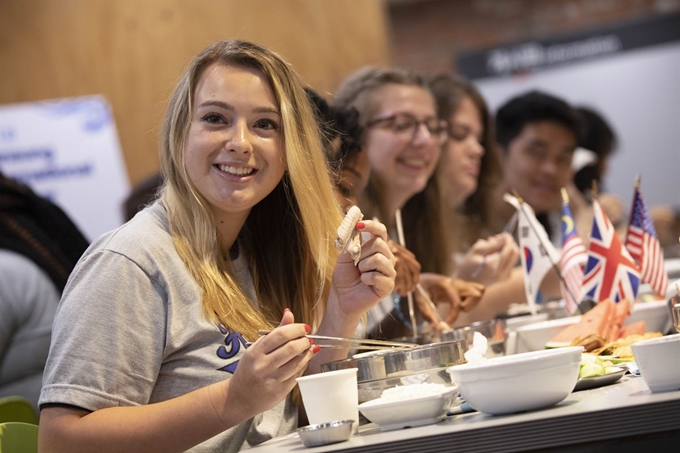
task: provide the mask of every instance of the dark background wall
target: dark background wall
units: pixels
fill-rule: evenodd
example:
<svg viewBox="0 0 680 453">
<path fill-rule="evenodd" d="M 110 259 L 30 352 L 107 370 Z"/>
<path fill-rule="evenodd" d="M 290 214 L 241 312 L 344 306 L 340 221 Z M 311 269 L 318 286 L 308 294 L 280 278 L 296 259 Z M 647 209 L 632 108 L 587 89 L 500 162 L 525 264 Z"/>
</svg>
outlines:
<svg viewBox="0 0 680 453">
<path fill-rule="evenodd" d="M 596 28 L 603 25 L 635 20 L 654 15 L 680 11 L 680 0 L 388 0 L 388 24 L 394 64 L 419 70 L 436 72 L 456 70 L 455 55 L 519 41 L 539 38 Z"/>
<path fill-rule="evenodd" d="M 312 86 L 327 92 L 335 89 L 344 78 L 359 67 L 368 64 L 390 65 L 383 1 L 379 0 L 112 0 L 0 0 L 0 104 L 5 104 L 97 94 L 105 95 L 112 107 L 130 180 L 133 184 L 158 169 L 157 137 L 168 97 L 182 70 L 196 53 L 215 40 L 235 38 L 251 40 L 280 52 Z"/>
<path fill-rule="evenodd" d="M 281 52 L 311 85 L 327 93 L 332 93 L 346 76 L 363 65 L 396 65 L 430 71 L 454 71 L 456 54 L 514 42 L 576 31 L 680 10 L 680 0 L 251 0 L 0 0 L 0 104 L 96 94 L 104 94 L 112 105 L 130 180 L 133 184 L 157 169 L 157 135 L 167 98 L 181 70 L 195 53 L 214 40 L 238 37 L 253 40 Z"/>
</svg>

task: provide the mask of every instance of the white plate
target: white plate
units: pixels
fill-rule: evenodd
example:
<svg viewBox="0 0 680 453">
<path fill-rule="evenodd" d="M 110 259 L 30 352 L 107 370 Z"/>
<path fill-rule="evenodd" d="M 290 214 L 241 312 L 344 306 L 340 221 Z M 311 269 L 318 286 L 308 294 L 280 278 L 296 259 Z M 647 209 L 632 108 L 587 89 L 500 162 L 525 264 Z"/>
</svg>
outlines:
<svg viewBox="0 0 680 453">
<path fill-rule="evenodd" d="M 519 316 L 513 317 L 506 319 L 506 328 L 509 332 L 514 331 L 523 326 L 539 322 L 545 321 L 549 318 L 547 313 L 540 313 L 536 315 L 529 315 Z"/>
<path fill-rule="evenodd" d="M 516 340 L 514 353 L 518 353 L 541 350 L 548 346 L 548 342 L 556 335 L 568 326 L 580 322 L 581 316 L 573 316 L 526 325 L 516 329 Z M 637 301 L 632 307 L 631 313 L 624 322 L 624 326 L 639 321 L 644 320 L 646 324 L 646 331 L 651 332 L 658 331 L 663 333 L 668 332 L 672 325 L 669 311 L 665 300 L 660 301 L 644 302 Z"/>
<path fill-rule="evenodd" d="M 391 401 L 387 402 L 377 399 L 360 404 L 358 408 L 366 418 L 380 427 L 381 431 L 387 431 L 436 423 L 446 418 L 447 412 L 453 404 L 458 394 L 458 389 L 454 385 L 438 395 L 431 395 L 400 401 Z"/>
<path fill-rule="evenodd" d="M 580 316 L 574 316 L 541 322 L 523 326 L 516 330 L 517 340 L 516 352 L 519 353 L 544 350 L 547 342 L 569 325 L 575 324 L 580 321 Z"/>
<path fill-rule="evenodd" d="M 616 367 L 619 368 L 615 371 L 598 376 L 584 378 L 580 378 L 577 382 L 573 391 L 577 391 L 595 388 L 615 383 L 615 382 L 619 381 L 628 370 L 628 367 Z"/>
</svg>

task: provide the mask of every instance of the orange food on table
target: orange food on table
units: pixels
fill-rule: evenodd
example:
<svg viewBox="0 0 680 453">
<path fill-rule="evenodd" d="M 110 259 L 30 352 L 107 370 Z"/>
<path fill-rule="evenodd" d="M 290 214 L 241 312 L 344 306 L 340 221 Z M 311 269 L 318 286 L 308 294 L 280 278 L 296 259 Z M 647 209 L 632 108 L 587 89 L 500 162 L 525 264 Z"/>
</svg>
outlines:
<svg viewBox="0 0 680 453">
<path fill-rule="evenodd" d="M 607 299 L 599 303 L 593 308 L 583 315 L 578 323 L 566 327 L 549 341 L 549 343 L 563 343 L 570 344 L 575 338 L 584 338 L 590 335 L 599 335 L 603 337 L 607 334 L 611 324 L 610 320 L 616 309 L 614 302 Z"/>
<path fill-rule="evenodd" d="M 622 327 L 618 338 L 625 338 L 631 335 L 644 335 L 646 332 L 646 321 L 642 320 Z"/>
<path fill-rule="evenodd" d="M 629 300 L 624 299 L 616 303 L 607 298 L 582 316 L 579 322 L 566 327 L 551 339 L 548 344 L 553 345 L 568 344 L 594 336 L 601 336 L 600 342 L 614 342 L 621 338 L 625 338 L 631 335 L 644 335 L 646 331 L 646 324 L 644 320 L 625 326 L 623 325 L 631 312 L 631 304 Z"/>
<path fill-rule="evenodd" d="M 610 319 L 610 326 L 606 335 L 602 336 L 609 341 L 616 341 L 620 336 L 621 329 L 631 310 L 631 305 L 628 299 L 623 299 L 617 303 L 614 303 L 615 308 L 613 315 Z"/>
</svg>

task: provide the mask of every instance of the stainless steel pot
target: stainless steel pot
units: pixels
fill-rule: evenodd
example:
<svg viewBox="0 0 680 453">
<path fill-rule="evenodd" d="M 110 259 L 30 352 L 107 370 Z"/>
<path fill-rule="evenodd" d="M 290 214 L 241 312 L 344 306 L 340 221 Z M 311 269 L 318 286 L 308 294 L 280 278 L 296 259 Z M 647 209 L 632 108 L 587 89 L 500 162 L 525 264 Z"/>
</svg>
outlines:
<svg viewBox="0 0 680 453">
<path fill-rule="evenodd" d="M 505 321 L 501 319 L 496 319 L 489 321 L 476 322 L 467 326 L 456 328 L 450 331 L 440 333 L 440 337 L 442 341 L 459 340 L 465 340 L 471 345 L 473 341 L 474 332 L 478 332 L 486 337 L 488 341 L 488 345 L 486 357 L 491 358 L 501 356 L 505 354 L 505 347 L 507 336 Z"/>
<path fill-rule="evenodd" d="M 348 359 L 321 364 L 322 371 L 330 371 L 351 368 L 358 368 L 357 377 L 360 403 L 380 397 L 383 390 L 399 385 L 405 385 L 425 382 L 447 384 L 451 382 L 450 377 L 445 370 L 449 366 L 465 363 L 464 353 L 468 350 L 468 341 L 463 339 L 417 346 L 410 350 L 378 351 L 367 354 L 358 354 Z"/>
</svg>

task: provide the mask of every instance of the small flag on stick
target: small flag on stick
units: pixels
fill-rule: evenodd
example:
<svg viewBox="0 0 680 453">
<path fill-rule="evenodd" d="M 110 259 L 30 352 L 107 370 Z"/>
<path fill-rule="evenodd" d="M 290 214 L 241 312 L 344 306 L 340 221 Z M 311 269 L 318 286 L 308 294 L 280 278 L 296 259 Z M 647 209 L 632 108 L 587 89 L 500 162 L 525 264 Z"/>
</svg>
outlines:
<svg viewBox="0 0 680 453">
<path fill-rule="evenodd" d="M 519 242 L 521 258 L 524 274 L 525 290 L 528 304 L 532 314 L 536 314 L 536 297 L 539 291 L 541 283 L 548 271 L 556 266 L 559 261 L 559 255 L 550 241 L 544 228 L 536 218 L 533 209 L 518 197 L 506 194 L 503 199 L 514 206 L 520 213 L 518 221 Z"/>
<path fill-rule="evenodd" d="M 565 301 L 565 308 L 570 315 L 577 311 L 583 278 L 583 268 L 587 260 L 587 253 L 582 241 L 576 231 L 573 218 L 569 206 L 569 201 L 566 189 L 562 188 L 563 205 L 562 222 L 562 252 L 560 260 L 560 270 L 562 277 L 560 284 L 561 293 Z"/>
<path fill-rule="evenodd" d="M 631 256 L 638 263 L 642 281 L 649 284 L 656 293 L 664 298 L 668 287 L 668 275 L 666 271 L 663 253 L 650 215 L 645 205 L 640 189 L 641 178 L 638 174 L 636 181 L 630 219 L 626 237 L 625 245 Z"/>
<path fill-rule="evenodd" d="M 640 274 L 637 266 L 623 244 L 613 226 L 596 199 L 593 199 L 593 212 L 594 216 L 588 249 L 588 257 L 583 281 L 582 296 L 588 297 L 598 302 L 606 299 L 610 299 L 616 302 L 625 298 L 632 302 L 636 298 L 640 282 Z"/>
</svg>

